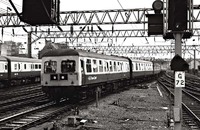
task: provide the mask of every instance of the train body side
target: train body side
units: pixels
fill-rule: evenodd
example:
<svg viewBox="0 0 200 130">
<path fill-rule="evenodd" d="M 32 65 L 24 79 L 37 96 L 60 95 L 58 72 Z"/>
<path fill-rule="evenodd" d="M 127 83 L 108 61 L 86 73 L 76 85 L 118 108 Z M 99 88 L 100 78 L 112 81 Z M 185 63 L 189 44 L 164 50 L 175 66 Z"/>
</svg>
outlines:
<svg viewBox="0 0 200 130">
<path fill-rule="evenodd" d="M 14 83 L 23 81 L 26 82 L 26 80 L 30 80 L 35 79 L 39 81 L 40 79 L 41 64 L 41 60 L 28 58 L 19 57 L 7 56 L 0 56 L 0 80 L 1 86 L 6 84 L 7 85 L 14 84 Z"/>
</svg>

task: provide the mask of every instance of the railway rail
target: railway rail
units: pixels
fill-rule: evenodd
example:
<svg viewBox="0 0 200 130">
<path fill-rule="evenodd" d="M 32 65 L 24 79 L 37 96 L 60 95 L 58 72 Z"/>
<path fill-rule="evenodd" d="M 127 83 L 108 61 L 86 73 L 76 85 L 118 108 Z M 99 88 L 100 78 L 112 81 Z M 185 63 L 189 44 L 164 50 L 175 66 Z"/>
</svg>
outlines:
<svg viewBox="0 0 200 130">
<path fill-rule="evenodd" d="M 20 130 L 29 128 L 33 125 L 36 125 L 37 123 L 41 123 L 45 121 L 46 120 L 50 119 L 51 117 L 56 115 L 65 110 L 68 110 L 72 108 L 73 106 L 74 105 L 70 105 L 62 104 L 62 103 L 58 105 L 56 103 L 52 102 L 45 104 L 31 109 L 26 111 L 15 114 L 11 116 L 6 117 L 2 119 L 0 119 L 0 129 L 13 130 Z"/>
<path fill-rule="evenodd" d="M 8 116 L 0 117 L 0 129 L 12 130 L 25 129 L 32 127 L 38 124 L 40 124 L 48 120 L 48 121 L 52 119 L 51 117 L 52 117 L 64 111 L 65 110 L 67 110 L 67 112 L 70 112 L 71 109 L 75 108 L 76 105 L 79 105 L 80 107 L 85 106 L 89 103 L 95 100 L 95 96 L 94 95 L 92 100 L 91 98 L 84 99 L 77 104 L 70 104 L 67 100 L 67 103 L 63 103 L 57 104 L 53 102 L 52 102 L 42 105 L 36 107 L 34 106 L 31 107 L 22 111 L 23 110 L 10 114 L 6 114 L 10 116 Z M 12 95 L 17 94 L 17 96 L 13 96 L 14 97 L 13 99 L 5 100 L 7 101 L 2 101 L 0 96 L 0 105 L 5 104 L 9 104 L 8 106 L 10 107 L 10 104 L 13 105 L 14 105 L 13 102 L 17 102 L 21 100 L 22 100 L 22 104 L 22 107 L 25 102 L 23 100 L 27 100 L 26 98 L 32 99 L 34 97 L 38 94 L 38 98 L 44 94 L 40 93 L 41 87 L 39 86 L 37 87 L 30 87 L 27 89 L 19 89 L 15 91 L 4 94 L 5 97 L 10 98 Z M 36 95 L 32 94 L 32 90 L 37 93 Z M 25 94 L 26 96 L 29 92 L 30 97 L 24 96 Z M 104 96 L 108 95 L 107 94 L 106 92 Z M 11 107 L 15 107 L 13 106 L 11 106 Z M 26 90 L 25 92 L 23 91 Z M 16 97 L 18 98 L 17 100 Z M 4 108 L 7 109 L 9 108 Z M 0 92 L 1 94 L 1 90 Z"/>
<path fill-rule="evenodd" d="M 30 108 L 32 108 L 38 105 L 42 101 L 47 101 L 47 97 L 45 95 L 42 91 L 40 86 L 36 85 L 27 85 L 25 86 L 21 86 L 21 88 L 15 87 L 13 87 L 13 91 L 9 89 L 10 90 L 6 89 L 5 90 L 1 89 L 0 95 L 0 119 L 12 114 L 18 113 L 24 111 L 25 111 Z M 36 104 L 37 102 L 38 104 Z"/>
<path fill-rule="evenodd" d="M 17 97 L 33 93 L 41 92 L 42 90 L 41 86 L 37 84 L 33 85 L 20 86 L 20 89 L 19 87 L 5 88 L 0 90 L 0 101 L 3 100 Z"/>
<path fill-rule="evenodd" d="M 200 94 L 198 82 L 193 82 L 197 79 L 193 78 L 190 78 L 186 77 L 186 86 L 183 90 L 182 98 L 183 98 L 182 102 L 183 114 L 183 119 L 185 123 L 186 124 L 193 130 L 199 130 L 200 128 L 200 110 L 199 112 L 200 104 L 200 100 L 198 96 Z M 164 75 L 166 76 L 161 78 L 157 81 L 168 91 L 166 92 L 169 92 L 173 99 L 174 95 L 173 93 L 174 89 L 173 87 L 174 85 L 174 80 L 172 76 L 174 75 L 172 74 L 168 75 Z"/>
<path fill-rule="evenodd" d="M 0 107 L 0 112 L 8 110 L 11 110 L 21 106 L 29 104 L 37 101 L 46 99 L 45 94 L 41 92 L 42 93 L 37 93 L 31 94 L 27 96 L 28 95 L 17 97 L 18 98 L 7 99 L 9 100 L 0 101 L 0 105 L 3 107 Z"/>
</svg>

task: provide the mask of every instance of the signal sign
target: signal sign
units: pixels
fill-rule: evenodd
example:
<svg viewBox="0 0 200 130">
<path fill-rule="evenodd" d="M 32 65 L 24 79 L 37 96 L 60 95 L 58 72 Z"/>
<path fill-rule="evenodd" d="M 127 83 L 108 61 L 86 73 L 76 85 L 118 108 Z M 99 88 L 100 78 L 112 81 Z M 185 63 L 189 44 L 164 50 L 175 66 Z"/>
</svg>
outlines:
<svg viewBox="0 0 200 130">
<path fill-rule="evenodd" d="M 175 71 L 175 87 L 185 87 L 185 72 L 183 71 Z"/>
</svg>

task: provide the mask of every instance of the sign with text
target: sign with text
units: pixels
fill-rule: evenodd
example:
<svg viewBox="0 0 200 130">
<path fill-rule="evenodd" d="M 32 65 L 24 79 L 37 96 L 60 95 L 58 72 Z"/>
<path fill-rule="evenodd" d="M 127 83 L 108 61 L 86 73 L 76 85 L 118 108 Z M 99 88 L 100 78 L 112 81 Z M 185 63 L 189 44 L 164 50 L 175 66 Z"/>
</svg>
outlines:
<svg viewBox="0 0 200 130">
<path fill-rule="evenodd" d="M 175 71 L 175 87 L 185 87 L 185 72 L 183 71 Z"/>
</svg>

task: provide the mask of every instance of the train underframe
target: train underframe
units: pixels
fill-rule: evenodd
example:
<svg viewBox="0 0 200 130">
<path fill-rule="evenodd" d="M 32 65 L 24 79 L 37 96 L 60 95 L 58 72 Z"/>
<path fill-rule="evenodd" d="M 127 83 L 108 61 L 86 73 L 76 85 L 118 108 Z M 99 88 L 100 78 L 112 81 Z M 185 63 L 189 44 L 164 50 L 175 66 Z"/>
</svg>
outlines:
<svg viewBox="0 0 200 130">
<path fill-rule="evenodd" d="M 58 102 L 61 100 L 59 99 L 65 98 L 75 102 L 79 101 L 96 96 L 96 91 L 100 92 L 99 93 L 99 96 L 103 96 L 108 94 L 120 91 L 125 89 L 129 89 L 132 85 L 144 82 L 149 81 L 158 77 L 158 74 L 154 74 L 154 75 L 143 76 L 134 78 L 130 80 L 131 79 L 123 79 L 106 82 L 95 84 L 90 84 L 82 86 L 43 86 L 42 88 L 44 93 L 51 99 Z"/>
<path fill-rule="evenodd" d="M 41 81 L 41 77 L 39 76 L 35 76 L 33 77 L 22 77 L 14 78 L 10 80 L 6 79 L 2 80 L 0 80 L 0 88 L 13 86 L 26 85 L 24 84 L 39 83 Z"/>
</svg>

